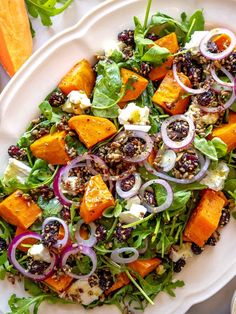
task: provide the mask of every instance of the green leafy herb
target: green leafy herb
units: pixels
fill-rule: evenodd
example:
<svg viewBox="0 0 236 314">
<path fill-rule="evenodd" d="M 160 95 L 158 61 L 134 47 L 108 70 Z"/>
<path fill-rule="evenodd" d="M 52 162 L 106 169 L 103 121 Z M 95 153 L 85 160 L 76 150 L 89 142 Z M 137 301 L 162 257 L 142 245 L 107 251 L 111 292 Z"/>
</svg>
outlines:
<svg viewBox="0 0 236 314">
<path fill-rule="evenodd" d="M 114 118 L 118 117 L 118 111 L 119 107 L 117 104 L 123 95 L 121 91 L 122 85 L 120 74 L 120 70 L 117 64 L 113 61 L 109 62 L 104 61 L 100 61 L 97 68 L 98 74 L 94 90 L 94 95 L 92 105 L 92 110 L 94 115 L 109 118 Z"/>
<path fill-rule="evenodd" d="M 41 1 L 35 0 L 25 0 L 29 14 L 33 17 L 35 18 L 40 17 L 41 21 L 43 25 L 48 26 L 52 25 L 52 22 L 51 17 L 52 17 L 61 13 L 71 4 L 73 0 L 60 1 L 54 0 L 45 0 Z M 63 3 L 63 5 L 59 7 L 55 6 L 59 3 Z"/>
<path fill-rule="evenodd" d="M 53 216 L 58 216 L 62 208 L 62 206 L 58 199 L 56 198 L 54 198 L 48 201 L 49 200 L 43 200 L 45 199 L 41 196 L 40 196 L 37 202 L 39 206 L 43 211 L 43 217 L 45 218 Z"/>
<path fill-rule="evenodd" d="M 57 110 L 51 106 L 47 100 L 45 100 L 39 105 L 39 109 L 46 119 L 53 123 L 57 123 L 61 121 L 61 118 L 62 114 L 60 115 L 54 111 Z"/>
<path fill-rule="evenodd" d="M 205 138 L 201 138 L 197 136 L 196 136 L 194 140 L 194 146 L 201 152 L 209 158 L 214 161 L 218 161 L 218 158 L 224 157 L 227 153 L 227 145 L 219 138 L 214 138 L 210 141 L 206 140 Z"/>
<path fill-rule="evenodd" d="M 166 48 L 161 47 L 157 45 L 153 45 L 142 57 L 141 60 L 144 61 L 149 62 L 155 65 L 160 65 L 164 62 L 165 62 L 167 58 L 170 54 L 169 50 Z"/>
<path fill-rule="evenodd" d="M 192 34 L 196 31 L 203 31 L 204 29 L 205 24 L 205 20 L 203 15 L 203 11 L 201 10 L 197 10 L 190 18 L 188 23 L 189 27 L 188 32 L 186 36 L 186 42 L 190 41 Z"/>
<path fill-rule="evenodd" d="M 67 135 L 65 139 L 67 145 L 69 149 L 75 149 L 77 153 L 78 154 L 80 155 L 85 153 L 86 151 L 87 153 L 87 149 L 83 144 L 78 138 L 78 137 Z"/>
</svg>

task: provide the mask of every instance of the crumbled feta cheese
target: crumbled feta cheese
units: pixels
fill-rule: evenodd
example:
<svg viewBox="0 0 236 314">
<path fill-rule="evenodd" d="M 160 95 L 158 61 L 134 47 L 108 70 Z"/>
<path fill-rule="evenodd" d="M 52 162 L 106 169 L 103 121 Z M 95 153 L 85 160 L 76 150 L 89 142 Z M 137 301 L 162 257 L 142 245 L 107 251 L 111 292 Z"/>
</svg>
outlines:
<svg viewBox="0 0 236 314">
<path fill-rule="evenodd" d="M 141 201 L 139 197 L 137 196 L 135 196 L 127 200 L 125 207 L 125 209 L 130 210 L 130 209 L 133 204 L 137 204 L 140 205 L 141 203 Z"/>
<path fill-rule="evenodd" d="M 21 161 L 17 160 L 13 158 L 9 158 L 8 166 L 7 167 L 4 174 L 3 179 L 3 184 L 7 184 L 8 181 L 13 178 L 16 178 L 19 183 L 24 184 L 26 181 L 32 169 L 24 163 Z"/>
<path fill-rule="evenodd" d="M 69 93 L 68 98 L 66 102 L 62 107 L 63 111 L 70 113 L 73 113 L 80 114 L 84 112 L 82 111 L 88 108 L 92 106 L 91 105 L 90 99 L 89 99 L 84 91 L 78 91 L 74 90 Z"/>
<path fill-rule="evenodd" d="M 193 53 L 197 53 L 199 51 L 199 47 L 202 40 L 209 32 L 210 31 L 196 31 L 192 34 L 191 39 L 188 43 L 186 43 L 184 48 L 188 50 L 191 49 Z"/>
<path fill-rule="evenodd" d="M 119 114 L 118 119 L 120 124 L 124 125 L 125 124 L 130 124 L 145 125 L 149 123 L 149 109 L 147 106 L 141 107 L 137 106 L 134 102 L 132 102 L 128 104 L 126 108 L 122 109 L 119 110 Z"/>
<path fill-rule="evenodd" d="M 67 291 L 68 296 L 72 297 L 72 298 L 77 300 L 81 302 L 83 305 L 87 305 L 98 299 L 101 294 L 102 296 L 103 291 L 102 290 L 98 285 L 94 285 L 93 287 L 90 286 L 88 278 L 84 280 L 78 280 L 72 284 L 68 290 Z"/>
<path fill-rule="evenodd" d="M 130 210 L 128 211 L 122 212 L 119 217 L 120 222 L 126 223 L 127 224 L 135 222 L 139 220 L 143 219 L 144 215 L 146 214 L 147 210 L 143 205 L 136 204 L 132 204 Z"/>
<path fill-rule="evenodd" d="M 75 195 L 77 194 L 76 190 L 78 185 L 78 177 L 74 176 L 70 176 L 72 177 L 68 177 L 65 183 L 61 185 L 62 194 L 63 193 L 65 193 L 71 195 Z"/>
<path fill-rule="evenodd" d="M 120 52 L 121 52 L 124 47 L 126 46 L 123 42 L 117 41 L 112 41 L 108 43 L 107 43 L 104 50 L 105 54 L 105 55 L 107 58 L 111 57 L 114 51 L 116 50 Z"/>
<path fill-rule="evenodd" d="M 179 246 L 172 246 L 171 249 L 170 257 L 173 262 L 177 262 L 179 259 L 183 259 L 186 260 L 191 257 L 193 256 L 193 254 L 191 248 L 191 243 L 183 243 L 181 247 Z"/>
<path fill-rule="evenodd" d="M 217 191 L 222 190 L 224 186 L 224 184 L 229 172 L 229 168 L 226 163 L 220 161 L 215 169 L 210 169 L 207 171 L 207 175 L 200 181 L 200 183 L 206 185 L 211 189 Z"/>
<path fill-rule="evenodd" d="M 51 262 L 51 257 L 48 249 L 41 244 L 34 244 L 28 251 L 28 255 L 32 257 L 34 260 L 39 261 L 43 261 L 49 263 Z"/>
</svg>

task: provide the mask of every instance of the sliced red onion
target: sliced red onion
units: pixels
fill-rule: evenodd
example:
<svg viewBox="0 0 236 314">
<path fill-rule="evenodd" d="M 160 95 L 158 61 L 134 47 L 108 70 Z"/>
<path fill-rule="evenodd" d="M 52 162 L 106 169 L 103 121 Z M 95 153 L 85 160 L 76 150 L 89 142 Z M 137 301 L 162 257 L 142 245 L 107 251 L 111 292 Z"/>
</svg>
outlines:
<svg viewBox="0 0 236 314">
<path fill-rule="evenodd" d="M 91 247 L 92 247 L 96 244 L 97 240 L 96 235 L 95 237 L 96 229 L 96 225 L 92 222 L 88 224 L 88 225 L 90 229 L 90 234 L 88 239 L 86 240 L 81 237 L 80 233 L 80 229 L 83 224 L 85 224 L 84 220 L 82 218 L 77 224 L 76 228 L 75 237 L 79 245 L 80 244 L 84 246 Z"/>
<path fill-rule="evenodd" d="M 207 91 L 205 88 L 193 89 L 183 84 L 183 83 L 179 77 L 177 70 L 177 66 L 175 63 L 173 66 L 173 74 L 176 81 L 182 89 L 186 91 L 187 93 L 192 94 L 201 94 Z"/>
<path fill-rule="evenodd" d="M 232 85 L 234 85 L 234 89 L 232 89 L 232 94 L 230 98 L 225 104 L 221 106 L 214 107 L 200 106 L 199 104 L 199 108 L 203 111 L 209 113 L 215 113 L 224 111 L 229 108 L 230 108 L 233 103 L 234 103 L 236 99 L 236 95 L 235 90 L 236 89 L 235 85 L 235 81 L 233 77 L 226 69 L 222 68 L 221 69 L 224 73 L 229 79 Z"/>
<path fill-rule="evenodd" d="M 176 161 L 176 157 L 177 159 L 176 153 L 172 150 L 165 150 L 162 156 L 162 161 L 161 159 L 160 166 L 162 167 L 163 171 L 168 172 L 174 168 Z"/>
<path fill-rule="evenodd" d="M 164 121 L 161 126 L 161 134 L 163 141 L 167 147 L 171 148 L 176 150 L 185 148 L 191 144 L 194 138 L 195 132 L 195 128 L 193 120 L 189 117 L 184 115 L 175 115 L 170 117 L 165 120 Z M 178 120 L 187 122 L 189 126 L 189 131 L 187 136 L 181 141 L 174 141 L 169 138 L 167 130 L 169 126 L 169 125 Z"/>
<path fill-rule="evenodd" d="M 119 264 L 125 264 L 133 262 L 138 259 L 139 255 L 139 253 L 135 248 L 131 247 L 122 247 L 124 248 L 115 249 L 111 254 L 111 259 L 115 262 Z M 122 257 L 119 255 L 123 253 L 132 253 L 134 254 L 130 257 Z"/>
<path fill-rule="evenodd" d="M 121 132 L 115 137 L 114 141 L 119 140 L 120 137 L 124 137 L 125 136 L 129 138 L 139 138 L 144 140 L 145 142 L 145 148 L 143 152 L 139 155 L 135 157 L 124 157 L 124 159 L 126 162 L 135 163 L 141 162 L 148 158 L 148 157 L 152 151 L 153 147 L 153 141 L 149 135 L 145 132 L 139 131 L 130 131 L 129 133 Z"/>
<path fill-rule="evenodd" d="M 67 245 L 69 238 L 69 230 L 68 226 L 65 221 L 57 217 L 49 217 L 45 219 L 42 225 L 42 229 L 44 230 L 47 224 L 51 222 L 55 221 L 59 222 L 62 226 L 64 230 L 64 235 L 63 239 L 57 240 L 57 242 L 52 246 L 55 248 L 61 249 L 65 247 Z"/>
<path fill-rule="evenodd" d="M 234 79 L 234 94 L 236 97 L 236 76 Z"/>
<path fill-rule="evenodd" d="M 59 169 L 54 179 L 53 184 L 53 188 L 55 196 L 57 197 L 60 203 L 64 206 L 70 207 L 71 206 L 73 202 L 69 199 L 63 194 L 60 186 L 63 174 L 64 174 L 65 167 L 63 167 Z"/>
<path fill-rule="evenodd" d="M 157 171 L 146 161 L 145 160 L 144 165 L 147 171 L 154 175 L 165 180 L 181 184 L 187 184 L 192 183 L 199 180 L 203 178 L 206 173 L 206 172 L 209 167 L 210 163 L 210 159 L 207 157 L 204 158 L 198 151 L 197 153 L 199 160 L 201 169 L 200 170 L 192 179 L 178 179 L 170 176 L 161 172 Z"/>
<path fill-rule="evenodd" d="M 28 271 L 23 267 L 19 263 L 16 258 L 16 250 L 20 243 L 25 240 L 30 239 L 35 239 L 40 241 L 42 240 L 42 236 L 41 235 L 34 232 L 25 232 L 15 237 L 10 244 L 8 250 L 8 257 L 11 263 L 18 271 L 26 277 L 31 279 L 35 281 L 42 281 L 46 279 L 51 276 L 54 271 L 55 267 L 56 266 L 58 262 L 58 258 L 55 254 L 51 252 L 51 263 L 47 269 L 46 269 L 44 274 L 39 275 L 33 274 Z"/>
<path fill-rule="evenodd" d="M 104 170 L 104 173 L 101 174 L 105 182 L 108 178 L 108 175 L 109 171 L 108 167 L 104 161 L 99 157 L 95 155 L 89 155 L 90 157 L 90 159 L 87 159 L 88 170 L 89 170 L 91 174 L 95 175 L 100 174 L 99 172 L 92 167 L 91 161 L 94 161 L 95 164 L 99 165 L 100 168 Z"/>
<path fill-rule="evenodd" d="M 81 245 L 80 245 L 76 247 L 70 246 L 66 248 L 61 257 L 61 261 L 60 262 L 61 268 L 64 268 L 67 275 L 68 275 L 73 278 L 78 279 L 86 279 L 92 275 L 95 271 L 97 267 L 97 257 L 94 251 L 89 247 Z M 90 272 L 86 275 L 77 275 L 66 269 L 67 263 L 68 258 L 72 255 L 78 255 L 76 254 L 80 253 L 87 256 L 91 259 L 92 263 L 92 268 Z"/>
<path fill-rule="evenodd" d="M 228 71 L 223 67 L 220 68 L 220 72 L 221 70 L 230 80 L 230 84 L 229 82 L 225 82 L 223 81 L 217 76 L 215 67 L 211 67 L 210 71 L 213 78 L 218 84 L 223 86 L 230 87 L 234 87 L 234 78 L 229 71 Z"/>
<path fill-rule="evenodd" d="M 125 124 L 124 127 L 125 130 L 128 131 L 138 131 L 147 132 L 145 133 L 150 132 L 148 131 L 152 128 L 151 127 L 150 125 L 141 125 L 129 124 Z"/>
<path fill-rule="evenodd" d="M 200 44 L 200 50 L 203 56 L 211 60 L 220 60 L 228 56 L 234 49 L 236 45 L 236 38 L 234 33 L 227 29 L 221 28 L 214 28 L 216 29 L 212 29 L 203 39 Z M 207 45 L 210 40 L 214 37 L 221 34 L 225 34 L 230 37 L 230 44 L 224 51 L 217 53 L 213 53 L 209 51 Z"/>
<path fill-rule="evenodd" d="M 128 191 L 123 191 L 121 187 L 121 182 L 124 180 L 117 181 L 116 184 L 116 191 L 119 196 L 124 199 L 128 199 L 136 195 L 137 195 L 142 183 L 141 177 L 138 173 L 134 173 L 135 182 L 132 188 Z"/>
<path fill-rule="evenodd" d="M 140 194 L 142 198 L 143 202 L 142 200 L 143 205 L 147 208 L 149 212 L 154 213 L 162 212 L 170 207 L 173 201 L 173 192 L 171 187 L 167 181 L 160 179 L 155 179 L 147 182 L 142 186 L 140 190 Z M 167 193 L 166 199 L 164 203 L 162 205 L 158 206 L 152 206 L 146 202 L 144 200 L 144 195 L 146 188 L 154 184 L 159 184 L 165 188 Z"/>
</svg>

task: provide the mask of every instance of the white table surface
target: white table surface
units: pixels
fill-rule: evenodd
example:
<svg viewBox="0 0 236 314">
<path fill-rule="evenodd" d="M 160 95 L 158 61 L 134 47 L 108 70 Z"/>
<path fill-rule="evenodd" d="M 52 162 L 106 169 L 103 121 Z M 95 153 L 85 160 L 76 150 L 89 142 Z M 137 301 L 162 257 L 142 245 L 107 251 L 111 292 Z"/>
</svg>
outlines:
<svg viewBox="0 0 236 314">
<path fill-rule="evenodd" d="M 48 28 L 41 25 L 38 20 L 32 20 L 33 25 L 36 31 L 36 36 L 34 39 L 34 51 L 35 51 L 50 38 L 57 33 L 64 29 L 73 25 L 85 14 L 92 8 L 98 4 L 103 2 L 103 0 L 74 0 L 74 2 L 63 14 L 53 18 L 53 26 Z M 211 298 L 203 302 L 193 306 L 186 314 L 230 314 L 230 304 L 232 296 L 236 287 L 236 278 L 235 278 L 229 283 L 221 290 Z M 9 80 L 9 78 L 0 66 L 0 91 L 2 90 Z"/>
</svg>

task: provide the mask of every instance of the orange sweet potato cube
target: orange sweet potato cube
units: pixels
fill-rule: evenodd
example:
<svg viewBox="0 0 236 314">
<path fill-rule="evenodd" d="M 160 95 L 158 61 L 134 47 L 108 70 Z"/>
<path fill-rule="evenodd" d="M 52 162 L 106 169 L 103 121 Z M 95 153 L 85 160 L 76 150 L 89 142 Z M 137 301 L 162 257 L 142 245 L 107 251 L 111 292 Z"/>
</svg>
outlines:
<svg viewBox="0 0 236 314">
<path fill-rule="evenodd" d="M 91 177 L 85 191 L 80 208 L 80 215 L 84 220 L 87 224 L 101 217 L 103 211 L 107 208 L 115 205 L 115 201 L 112 195 L 107 186 L 104 182 L 100 174 L 95 176 Z"/>
<path fill-rule="evenodd" d="M 122 68 L 121 71 L 121 76 L 123 85 L 127 87 L 127 85 L 129 85 L 127 90 L 126 90 L 125 94 L 121 100 L 120 102 L 125 102 L 137 99 L 143 92 L 146 88 L 148 83 L 148 80 L 134 72 L 124 68 Z"/>
<path fill-rule="evenodd" d="M 188 222 L 184 232 L 184 236 L 188 238 L 192 242 L 196 243 L 198 246 L 202 247 L 212 234 L 217 229 L 223 208 L 225 204 L 225 199 L 221 193 L 208 189 L 204 191 L 204 192 L 198 205 L 193 212 Z"/>
<path fill-rule="evenodd" d="M 173 32 L 155 41 L 156 44 L 161 47 L 166 48 L 170 51 L 171 55 L 172 54 L 176 53 L 179 49 L 179 47 L 177 37 L 175 33 Z M 152 69 L 149 75 L 149 78 L 154 81 L 157 80 L 164 78 L 167 73 L 171 68 L 173 63 L 174 58 L 173 56 L 169 56 L 168 58 L 163 64 Z"/>
<path fill-rule="evenodd" d="M 62 275 L 58 276 L 52 275 L 52 276 L 44 280 L 44 281 L 50 288 L 58 293 L 61 293 L 67 289 L 72 282 L 73 280 L 73 278 L 67 275 Z"/>
<path fill-rule="evenodd" d="M 153 96 L 152 101 L 163 108 L 168 114 L 172 115 L 181 114 L 185 112 L 189 103 L 189 97 L 183 97 L 183 96 L 185 92 L 174 79 L 173 71 L 171 70 L 169 71 L 168 71 L 165 77 L 161 83 L 159 87 Z M 191 83 L 188 78 L 182 73 L 178 73 L 179 76 L 181 80 L 186 86 L 191 87 Z"/>
<path fill-rule="evenodd" d="M 35 157 L 40 158 L 47 161 L 49 164 L 56 165 L 62 165 L 67 164 L 67 163 L 70 159 L 66 149 L 65 140 L 66 134 L 65 130 L 60 132 L 54 132 L 56 133 L 46 135 L 40 138 L 33 143 L 31 144 L 30 148 L 32 152 L 32 153 Z"/>
<path fill-rule="evenodd" d="M 23 192 L 19 190 L 17 190 L 5 199 L 0 203 L 0 215 L 4 220 L 10 224 L 14 225 L 23 229 L 27 229 L 29 227 L 40 217 L 42 212 L 38 205 L 33 202 L 35 201 L 30 200 L 26 200 L 23 196 Z"/>
<path fill-rule="evenodd" d="M 115 134 L 117 130 L 114 124 L 109 120 L 108 119 L 94 116 L 86 115 L 78 115 L 80 116 L 75 116 L 70 119 L 68 123 L 70 128 L 75 130 L 79 137 L 80 141 L 84 143 L 87 148 L 90 148 L 96 144 L 110 137 Z"/>
<path fill-rule="evenodd" d="M 75 64 L 74 67 L 64 76 L 59 84 L 59 87 L 67 96 L 71 91 L 76 90 L 80 91 L 79 90 L 83 91 L 87 94 L 88 98 L 92 92 L 95 82 L 95 74 L 90 63 L 86 60 L 84 59 Z"/>
</svg>

